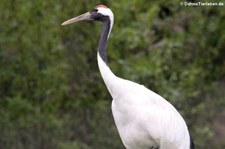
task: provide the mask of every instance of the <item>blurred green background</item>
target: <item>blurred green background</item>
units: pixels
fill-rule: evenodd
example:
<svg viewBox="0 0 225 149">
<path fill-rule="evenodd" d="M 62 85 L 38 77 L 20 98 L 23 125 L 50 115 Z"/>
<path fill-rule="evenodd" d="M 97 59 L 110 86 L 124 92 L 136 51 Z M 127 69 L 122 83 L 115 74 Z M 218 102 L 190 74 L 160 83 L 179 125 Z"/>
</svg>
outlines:
<svg viewBox="0 0 225 149">
<path fill-rule="evenodd" d="M 98 41 L 101 30 L 101 23 L 83 23 L 62 27 L 61 22 L 90 10 L 95 6 L 102 3 L 108 6 L 114 11 L 115 23 L 108 45 L 109 64 L 113 72 L 119 76 L 142 84 L 169 100 L 180 112 L 188 124 L 197 148 L 202 149 L 225 149 L 225 143 L 225 47 L 225 6 L 185 7 L 180 5 L 180 0 L 160 0 L 156 1 L 142 0 L 115 0 L 111 1 L 101 0 L 69 0 L 65 1 L 59 0 L 36 1 L 24 0 L 1 0 L 0 9 L 0 149 L 120 149 L 124 148 L 115 127 L 111 112 L 111 98 L 101 78 L 97 65 L 96 56 Z"/>
</svg>

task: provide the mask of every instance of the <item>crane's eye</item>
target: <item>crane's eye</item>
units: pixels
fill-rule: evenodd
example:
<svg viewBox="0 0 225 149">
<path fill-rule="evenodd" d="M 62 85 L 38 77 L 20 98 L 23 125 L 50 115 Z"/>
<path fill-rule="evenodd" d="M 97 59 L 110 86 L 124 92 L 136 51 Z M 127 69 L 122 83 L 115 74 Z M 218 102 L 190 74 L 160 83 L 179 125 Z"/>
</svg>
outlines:
<svg viewBox="0 0 225 149">
<path fill-rule="evenodd" d="M 93 11 L 98 12 L 98 9 L 94 9 Z"/>
</svg>

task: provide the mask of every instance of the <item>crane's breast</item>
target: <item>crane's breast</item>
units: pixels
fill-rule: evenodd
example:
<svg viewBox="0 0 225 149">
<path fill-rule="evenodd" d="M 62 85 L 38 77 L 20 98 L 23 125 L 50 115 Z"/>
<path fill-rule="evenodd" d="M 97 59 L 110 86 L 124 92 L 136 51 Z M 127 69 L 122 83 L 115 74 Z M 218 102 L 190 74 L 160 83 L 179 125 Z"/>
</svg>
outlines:
<svg viewBox="0 0 225 149">
<path fill-rule="evenodd" d="M 122 91 L 113 99 L 112 104 L 112 111 L 115 122 L 121 138 L 126 148 L 131 149 L 149 149 L 149 147 L 158 147 L 159 145 L 168 144 L 174 147 L 179 146 L 180 139 L 187 138 L 188 132 L 187 127 L 183 119 L 174 107 L 168 102 L 160 96 L 141 85 L 133 83 L 128 82 L 125 90 L 121 89 Z M 122 84 L 121 87 L 125 87 Z M 177 146 L 174 142 L 177 142 Z"/>
<path fill-rule="evenodd" d="M 144 129 L 146 128 L 142 126 L 142 124 L 137 121 L 135 117 L 139 114 L 135 115 L 134 115 L 129 112 L 124 113 L 120 113 L 120 111 L 115 105 L 113 101 L 112 104 L 112 109 L 113 115 L 118 131 L 123 143 L 127 149 L 138 149 L 136 148 L 143 149 L 149 149 L 149 145 L 154 146 L 152 147 L 157 146 L 157 144 L 154 139 L 150 136 L 147 130 Z"/>
</svg>

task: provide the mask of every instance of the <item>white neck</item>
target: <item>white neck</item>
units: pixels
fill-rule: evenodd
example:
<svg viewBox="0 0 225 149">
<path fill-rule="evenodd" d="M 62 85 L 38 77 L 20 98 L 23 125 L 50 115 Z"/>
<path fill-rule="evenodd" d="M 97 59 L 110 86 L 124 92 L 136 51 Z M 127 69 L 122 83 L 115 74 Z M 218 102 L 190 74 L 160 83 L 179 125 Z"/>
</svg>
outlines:
<svg viewBox="0 0 225 149">
<path fill-rule="evenodd" d="M 116 85 L 118 81 L 116 80 L 120 79 L 116 76 L 114 74 L 102 59 L 100 55 L 99 56 L 99 52 L 97 52 L 97 57 L 98 65 L 100 72 L 105 84 L 106 84 L 106 86 L 111 95 L 114 95 L 115 91 L 117 85 Z"/>
</svg>

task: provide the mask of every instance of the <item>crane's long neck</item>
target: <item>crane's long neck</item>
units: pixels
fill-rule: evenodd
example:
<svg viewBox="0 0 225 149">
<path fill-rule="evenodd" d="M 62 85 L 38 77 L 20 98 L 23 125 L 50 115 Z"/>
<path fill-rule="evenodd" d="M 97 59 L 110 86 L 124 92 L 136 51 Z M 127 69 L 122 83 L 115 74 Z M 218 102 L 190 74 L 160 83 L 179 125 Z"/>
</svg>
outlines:
<svg viewBox="0 0 225 149">
<path fill-rule="evenodd" d="M 99 69 L 103 79 L 108 89 L 112 96 L 113 91 L 114 92 L 116 80 L 117 80 L 117 77 L 113 74 L 108 65 L 106 50 L 108 38 L 110 34 L 113 25 L 113 21 L 109 21 L 111 20 L 109 19 L 103 22 L 103 31 L 102 31 L 98 47 L 98 54 L 97 52 L 98 63 Z"/>
<path fill-rule="evenodd" d="M 103 22 L 103 31 L 102 31 L 98 47 L 98 52 L 100 57 L 104 62 L 108 67 L 107 55 L 106 54 L 106 50 L 108 38 L 109 37 L 112 26 L 110 20 L 106 20 L 108 21 Z"/>
</svg>

